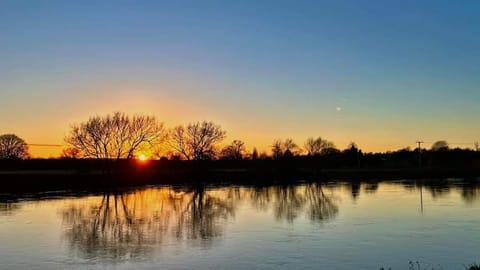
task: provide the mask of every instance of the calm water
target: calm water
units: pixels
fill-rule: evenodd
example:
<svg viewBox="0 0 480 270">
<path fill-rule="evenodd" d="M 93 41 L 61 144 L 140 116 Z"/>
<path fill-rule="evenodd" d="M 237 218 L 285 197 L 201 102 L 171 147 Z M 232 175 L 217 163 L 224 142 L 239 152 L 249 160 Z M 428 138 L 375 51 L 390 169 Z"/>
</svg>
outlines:
<svg viewBox="0 0 480 270">
<path fill-rule="evenodd" d="M 156 187 L 105 194 L 62 196 L 45 194 L 20 198 L 5 196 L 0 197 L 0 269 L 247 269 L 378 269 L 382 266 L 408 270 L 408 261 L 419 261 L 425 269 L 463 269 L 464 265 L 480 260 L 480 187 L 476 183 L 451 180 L 437 181 L 435 185 L 416 182 L 401 182 L 319 184 L 261 187 L 231 187 L 183 189 L 163 187 Z"/>
</svg>

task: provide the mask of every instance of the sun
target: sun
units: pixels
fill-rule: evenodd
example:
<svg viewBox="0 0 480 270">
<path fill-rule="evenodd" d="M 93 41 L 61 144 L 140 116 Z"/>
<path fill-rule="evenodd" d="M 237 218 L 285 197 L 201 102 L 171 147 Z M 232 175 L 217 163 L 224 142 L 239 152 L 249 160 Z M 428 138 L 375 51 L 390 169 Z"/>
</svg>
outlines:
<svg viewBox="0 0 480 270">
<path fill-rule="evenodd" d="M 142 161 L 146 161 L 147 159 L 147 158 L 144 154 L 140 154 L 138 157 L 139 160 Z"/>
</svg>

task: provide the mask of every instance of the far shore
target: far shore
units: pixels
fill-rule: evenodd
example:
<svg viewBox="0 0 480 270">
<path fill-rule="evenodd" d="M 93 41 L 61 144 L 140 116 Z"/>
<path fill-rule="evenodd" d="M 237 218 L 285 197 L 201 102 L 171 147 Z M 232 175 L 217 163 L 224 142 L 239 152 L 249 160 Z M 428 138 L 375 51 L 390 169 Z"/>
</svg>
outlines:
<svg viewBox="0 0 480 270">
<path fill-rule="evenodd" d="M 116 187 L 127 187 L 147 185 L 180 185 L 203 184 L 244 184 L 253 185 L 276 184 L 286 184 L 302 182 L 368 181 L 408 179 L 433 179 L 462 178 L 477 179 L 480 175 L 480 168 L 472 167 L 451 167 L 397 168 L 323 168 L 319 163 L 302 161 L 248 160 L 232 161 L 228 160 L 212 161 L 188 161 L 152 160 L 144 162 L 133 160 L 107 161 L 95 160 L 20 160 L 16 161 L 0 162 L 0 193 L 17 192 L 29 192 L 53 190 L 78 189 L 90 189 Z"/>
</svg>

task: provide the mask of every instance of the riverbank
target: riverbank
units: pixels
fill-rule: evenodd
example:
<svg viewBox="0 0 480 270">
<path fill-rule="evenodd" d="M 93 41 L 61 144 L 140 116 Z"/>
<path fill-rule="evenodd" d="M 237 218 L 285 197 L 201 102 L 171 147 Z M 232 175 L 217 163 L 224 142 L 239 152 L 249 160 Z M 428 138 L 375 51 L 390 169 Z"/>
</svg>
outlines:
<svg viewBox="0 0 480 270">
<path fill-rule="evenodd" d="M 408 179 L 474 178 L 480 176 L 480 169 L 471 167 L 458 168 L 437 168 L 433 167 L 425 168 L 323 168 L 320 163 L 311 162 L 262 160 L 252 161 L 248 160 L 234 161 L 204 161 L 198 162 L 162 160 L 154 161 L 122 160 L 118 161 L 84 160 L 22 160 L 18 161 L 0 161 L 0 192 L 50 190 L 75 189 L 89 189 L 111 187 L 124 187 L 160 184 L 175 185 L 203 183 L 208 184 L 266 184 L 308 182 L 328 182 L 340 180 L 357 181 Z"/>
</svg>

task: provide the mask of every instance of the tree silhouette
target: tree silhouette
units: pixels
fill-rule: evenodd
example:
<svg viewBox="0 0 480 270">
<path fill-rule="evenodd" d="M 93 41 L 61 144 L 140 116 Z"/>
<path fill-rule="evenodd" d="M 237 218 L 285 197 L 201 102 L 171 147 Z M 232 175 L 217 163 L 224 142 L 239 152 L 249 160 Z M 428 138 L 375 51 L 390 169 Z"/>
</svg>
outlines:
<svg viewBox="0 0 480 270">
<path fill-rule="evenodd" d="M 449 145 L 446 141 L 442 140 L 441 140 L 434 143 L 431 148 L 432 151 L 444 151 L 449 149 Z"/>
<path fill-rule="evenodd" d="M 72 147 L 68 147 L 62 150 L 61 158 L 64 159 L 77 159 L 81 157 L 81 153 L 79 149 L 77 148 Z"/>
<path fill-rule="evenodd" d="M 289 158 L 293 157 L 294 155 L 298 154 L 298 147 L 296 143 L 291 138 L 287 138 L 286 140 L 282 142 L 282 141 L 278 139 L 273 142 L 272 147 L 272 156 L 274 159 Z"/>
<path fill-rule="evenodd" d="M 221 157 L 224 159 L 235 160 L 239 160 L 243 158 L 245 153 L 245 143 L 242 141 L 238 140 L 234 140 L 231 144 L 223 148 L 221 152 Z"/>
<path fill-rule="evenodd" d="M 0 136 L 0 159 L 24 159 L 29 157 L 28 151 L 28 147 L 25 141 L 16 135 L 12 134 L 5 134 Z"/>
<path fill-rule="evenodd" d="M 82 157 L 90 158 L 113 159 L 127 158 L 131 160 L 140 149 L 153 146 L 160 143 L 164 136 L 163 124 L 157 121 L 155 117 L 138 115 L 131 117 L 119 112 L 117 112 L 112 115 L 91 117 L 88 121 L 73 126 L 69 134 L 65 139 L 70 148 L 74 148 L 80 151 Z"/>
<path fill-rule="evenodd" d="M 182 126 L 177 126 L 170 132 L 169 141 L 172 148 L 185 159 L 190 160 L 206 160 L 215 158 L 217 152 L 216 148 L 218 143 L 222 141 L 225 137 L 226 132 L 218 125 L 211 122 L 202 121 L 204 122 L 189 123 L 186 127 Z"/>
<path fill-rule="evenodd" d="M 307 151 L 307 155 L 312 156 L 323 155 L 328 153 L 329 149 L 334 148 L 335 148 L 334 143 L 323 139 L 320 137 L 315 138 L 311 137 L 309 138 L 308 138 L 304 145 L 305 150 Z"/>
<path fill-rule="evenodd" d="M 288 158 L 292 157 L 298 153 L 298 147 L 296 143 L 291 138 L 287 138 L 284 142 L 283 144 L 284 154 L 283 152 L 284 157 Z"/>
<path fill-rule="evenodd" d="M 347 163 L 350 167 L 351 166 L 357 165 L 357 167 L 360 167 L 360 161 L 361 157 L 363 154 L 361 150 L 360 150 L 355 142 L 351 142 L 347 148 L 343 152 L 344 155 Z"/>
<path fill-rule="evenodd" d="M 259 158 L 259 154 L 258 153 L 257 148 L 253 148 L 252 154 L 251 157 L 252 160 L 257 160 Z"/>
<path fill-rule="evenodd" d="M 275 140 L 272 145 L 272 157 L 275 159 L 279 159 L 283 157 L 283 148 L 282 141 L 280 140 Z"/>
</svg>

